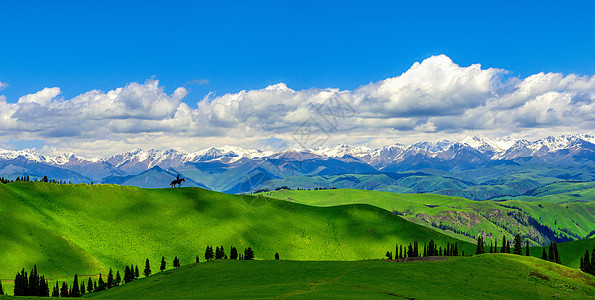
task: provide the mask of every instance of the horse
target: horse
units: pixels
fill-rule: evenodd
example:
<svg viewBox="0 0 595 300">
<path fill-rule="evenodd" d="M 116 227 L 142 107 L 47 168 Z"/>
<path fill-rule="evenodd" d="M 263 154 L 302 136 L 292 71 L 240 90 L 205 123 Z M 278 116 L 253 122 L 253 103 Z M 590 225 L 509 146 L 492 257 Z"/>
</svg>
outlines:
<svg viewBox="0 0 595 300">
<path fill-rule="evenodd" d="M 180 188 L 181 186 L 181 182 L 185 182 L 185 179 L 183 178 L 179 179 L 177 179 L 172 181 L 170 184 L 170 185 L 173 189 L 177 184 Z"/>
</svg>

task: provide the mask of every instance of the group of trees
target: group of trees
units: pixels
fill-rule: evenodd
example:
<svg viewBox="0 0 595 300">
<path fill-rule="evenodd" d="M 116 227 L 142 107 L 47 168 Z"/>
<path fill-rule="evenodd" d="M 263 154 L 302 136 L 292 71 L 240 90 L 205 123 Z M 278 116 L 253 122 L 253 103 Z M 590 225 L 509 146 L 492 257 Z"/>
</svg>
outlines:
<svg viewBox="0 0 595 300">
<path fill-rule="evenodd" d="M 49 179 L 46 175 L 41 180 L 35 179 L 32 180 L 29 176 L 30 175 L 23 175 L 25 176 L 17 177 L 15 178 L 14 182 L 22 181 L 31 182 L 37 182 L 37 181 L 50 183 L 63 184 L 67 184 L 67 183 L 71 184 L 73 182 L 68 182 L 60 180 L 53 179 Z M 7 183 L 13 182 L 14 181 L 3 177 L 0 177 L 0 183 L 6 184 Z"/>
<path fill-rule="evenodd" d="M 214 252 L 212 246 L 207 246 L 205 252 L 205 260 L 209 261 L 213 259 L 228 259 L 228 257 L 226 253 L 223 246 L 216 248 Z M 229 259 L 235 260 L 253 260 L 255 256 L 254 257 L 254 252 L 251 247 L 245 248 L 243 255 L 238 253 L 237 248 L 231 246 Z M 196 262 L 199 262 L 198 256 Z"/>
<path fill-rule="evenodd" d="M 506 236 L 503 236 L 502 245 L 498 252 L 498 245 L 497 241 L 490 243 L 490 248 L 489 253 L 511 253 L 511 249 L 513 250 L 512 253 L 518 255 L 523 255 L 523 247 L 522 238 L 520 234 L 516 234 L 514 241 L 513 248 L 511 248 L 511 244 L 509 240 L 506 240 Z M 542 259 L 550 261 L 556 263 L 561 264 L 561 261 L 556 242 L 551 242 L 548 250 L 546 253 L 546 247 L 543 248 L 542 253 Z M 477 243 L 476 254 L 482 254 L 486 253 L 485 248 L 485 243 L 483 237 L 480 235 L 477 239 Z M 524 256 L 530 256 L 529 240 L 526 240 L 525 247 Z"/>
<path fill-rule="evenodd" d="M 486 245 L 483 236 L 480 235 L 477 239 L 477 246 L 475 254 L 494 253 L 511 253 L 511 241 L 506 239 L 506 236 L 503 236 L 502 241 L 502 246 L 498 251 L 498 244 L 497 240 L 490 243 L 489 253 L 485 248 Z M 523 244 L 521 235 L 517 234 L 515 237 L 513 246 L 514 248 L 512 254 L 523 255 Z M 529 244 L 529 240 L 527 240 L 525 244 L 525 255 L 528 256 L 530 255 Z"/>
<path fill-rule="evenodd" d="M 591 255 L 589 255 L 589 250 L 587 249 L 584 256 L 580 258 L 580 270 L 589 274 L 594 275 L 595 275 L 595 248 L 594 246 L 591 252 Z"/>
<path fill-rule="evenodd" d="M 439 247 L 437 245 L 432 239 L 428 244 L 424 243 L 423 252 L 420 256 L 419 249 L 419 245 L 417 241 L 415 241 L 407 246 L 403 247 L 403 245 L 396 245 L 395 250 L 394 259 L 402 259 L 410 257 L 443 256 L 459 256 L 458 244 L 449 242 L 445 248 Z M 393 253 L 387 250 L 386 256 L 389 260 L 393 260 Z"/>
<path fill-rule="evenodd" d="M 16 275 L 14 283 L 14 296 L 42 296 L 49 297 L 49 287 L 47 282 L 44 277 L 38 274 L 36 264 L 33 269 L 28 276 L 26 270 L 25 272 L 24 267 L 21 272 Z M 0 283 L 0 291 L 2 290 Z"/>
</svg>

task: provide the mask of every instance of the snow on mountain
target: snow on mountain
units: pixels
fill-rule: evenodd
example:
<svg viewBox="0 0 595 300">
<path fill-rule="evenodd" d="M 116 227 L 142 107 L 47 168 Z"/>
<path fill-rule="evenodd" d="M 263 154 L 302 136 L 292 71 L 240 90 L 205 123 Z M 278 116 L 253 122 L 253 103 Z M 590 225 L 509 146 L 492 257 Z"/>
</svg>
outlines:
<svg viewBox="0 0 595 300">
<path fill-rule="evenodd" d="M 505 151 L 514 145 L 517 140 L 509 136 L 499 139 L 491 139 L 481 136 L 476 136 L 472 137 L 465 137 L 460 143 L 466 144 L 479 151 L 486 154 L 493 154 Z"/>
<path fill-rule="evenodd" d="M 340 158 L 346 156 L 358 157 L 363 157 L 370 154 L 371 150 L 370 148 L 363 146 L 359 146 L 353 147 L 345 144 L 341 144 L 334 147 L 329 148 L 323 147 L 316 148 L 311 150 L 315 154 L 336 158 Z"/>
<path fill-rule="evenodd" d="M 0 149 L 0 159 L 3 160 L 11 160 L 19 158 L 22 158 L 29 161 L 41 162 L 45 162 L 47 161 L 46 157 L 29 149 L 21 150 L 13 151 L 15 150 L 6 150 Z"/>
</svg>

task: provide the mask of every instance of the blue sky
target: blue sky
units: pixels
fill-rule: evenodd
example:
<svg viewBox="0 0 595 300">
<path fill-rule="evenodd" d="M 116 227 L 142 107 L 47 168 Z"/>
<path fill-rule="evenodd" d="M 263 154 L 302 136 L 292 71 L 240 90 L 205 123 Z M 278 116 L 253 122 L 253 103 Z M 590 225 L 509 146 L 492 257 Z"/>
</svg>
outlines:
<svg viewBox="0 0 595 300">
<path fill-rule="evenodd" d="M 295 91 L 333 88 L 352 91 L 361 86 L 403 74 L 415 63 L 443 53 L 461 68 L 480 63 L 482 69 L 495 68 L 507 70 L 507 75 L 522 80 L 539 72 L 584 75 L 593 75 L 595 68 L 595 24 L 592 16 L 595 6 L 591 1 L 556 2 L 552 1 L 408 1 L 404 2 L 388 1 L 267 1 L 167 1 L 163 2 L 141 1 L 11 1 L 2 4 L 0 11 L 0 81 L 4 86 L 0 93 L 10 105 L 26 94 L 33 94 L 46 88 L 59 87 L 59 99 L 67 100 L 94 89 L 107 92 L 134 82 L 143 83 L 154 78 L 169 96 L 179 87 L 185 87 L 187 93 L 180 101 L 195 109 L 198 102 L 211 92 L 211 98 L 245 90 L 257 90 L 282 82 Z M 16 136 L 5 131 L 2 140 L 5 146 L 19 140 L 40 140 L 46 145 L 65 143 L 46 136 Z M 267 138 L 276 137 L 276 132 L 266 132 Z M 515 133 L 507 128 L 498 133 Z M 121 139 L 113 136 L 107 140 Z"/>
</svg>

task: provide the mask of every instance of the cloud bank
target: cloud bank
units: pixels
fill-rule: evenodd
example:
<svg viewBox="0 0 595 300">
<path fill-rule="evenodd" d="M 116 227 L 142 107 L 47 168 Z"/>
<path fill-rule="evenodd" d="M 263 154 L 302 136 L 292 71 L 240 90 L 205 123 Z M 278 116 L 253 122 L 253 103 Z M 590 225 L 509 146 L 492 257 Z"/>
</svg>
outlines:
<svg viewBox="0 0 595 300">
<path fill-rule="evenodd" d="M 0 95 L 0 141 L 40 139 L 46 143 L 46 151 L 74 151 L 91 155 L 116 152 L 138 147 L 149 148 L 173 147 L 191 151 L 204 147 L 228 144 L 247 147 L 267 147 L 269 140 L 295 142 L 309 146 L 301 137 L 322 137 L 316 140 L 328 144 L 344 143 L 376 145 L 421 140 L 431 140 L 456 135 L 516 135 L 527 137 L 570 132 L 591 131 L 595 128 L 595 76 L 564 75 L 557 73 L 538 73 L 525 78 L 511 77 L 506 70 L 492 68 L 484 69 L 478 63 L 463 68 L 444 55 L 438 55 L 415 63 L 403 74 L 351 90 L 313 88 L 296 91 L 281 83 L 255 90 L 246 90 L 215 97 L 210 95 L 189 106 L 185 87 L 179 87 L 171 94 L 166 94 L 157 80 L 148 80 L 143 83 L 133 83 L 107 92 L 93 90 L 69 99 L 61 99 L 59 87 L 46 88 L 36 93 L 23 96 L 15 103 L 8 103 L 5 97 Z"/>
</svg>

